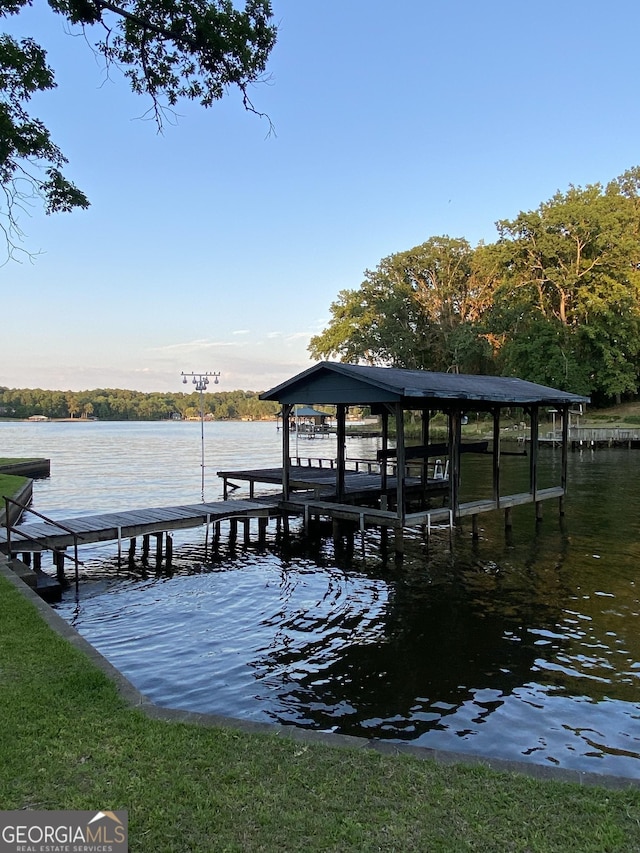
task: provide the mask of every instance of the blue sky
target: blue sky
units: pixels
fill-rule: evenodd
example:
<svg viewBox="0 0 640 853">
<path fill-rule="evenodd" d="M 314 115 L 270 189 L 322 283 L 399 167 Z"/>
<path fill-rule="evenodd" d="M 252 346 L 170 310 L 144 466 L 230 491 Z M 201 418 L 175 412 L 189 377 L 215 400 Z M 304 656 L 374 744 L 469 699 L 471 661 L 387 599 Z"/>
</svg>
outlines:
<svg viewBox="0 0 640 853">
<path fill-rule="evenodd" d="M 109 79 L 83 39 L 65 33 L 62 20 L 37 0 L 36 7 L 4 24 L 15 35 L 32 35 L 47 48 L 59 88 L 37 98 L 34 107 L 71 163 L 66 173 L 90 196 L 90 210 L 48 217 L 36 206 L 22 221 L 28 250 L 40 253 L 34 262 L 10 263 L 0 269 L 3 321 L 0 339 L 0 385 L 71 390 L 114 387 L 153 391 L 181 391 L 180 371 L 220 371 L 220 390 L 264 390 L 309 367 L 308 340 L 328 324 L 330 305 L 342 288 L 358 288 L 364 272 L 389 254 L 410 248 L 437 234 L 466 238 L 473 244 L 496 239 L 495 221 L 530 209 L 572 184 L 605 183 L 640 162 L 640 120 L 636 36 L 640 28 L 640 3 L 622 0 L 609 3 L 545 0 L 537 3 L 401 0 L 393 4 L 376 0 L 273 0 L 280 33 L 269 66 L 271 80 L 251 91 L 256 108 L 269 114 L 276 133 L 267 137 L 268 124 L 245 112 L 235 91 L 208 110 L 182 103 L 176 123 L 159 135 L 144 115 L 148 102 L 132 94 L 116 70 Z"/>
</svg>

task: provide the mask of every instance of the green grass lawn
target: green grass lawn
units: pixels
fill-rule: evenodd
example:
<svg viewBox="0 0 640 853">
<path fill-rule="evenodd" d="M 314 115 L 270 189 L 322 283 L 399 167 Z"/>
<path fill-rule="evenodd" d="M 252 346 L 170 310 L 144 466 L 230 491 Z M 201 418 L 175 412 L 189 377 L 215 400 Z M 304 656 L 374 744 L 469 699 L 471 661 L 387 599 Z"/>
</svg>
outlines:
<svg viewBox="0 0 640 853">
<path fill-rule="evenodd" d="M 0 498 L 1 500 L 4 496 L 11 497 L 17 494 L 22 487 L 27 482 L 27 478 L 21 476 L 9 475 L 0 473 Z M 4 508 L 4 502 L 0 500 L 0 504 L 0 508 Z"/>
<path fill-rule="evenodd" d="M 595 851 L 640 851 L 640 790 L 614 791 L 494 772 L 479 766 L 443 766 L 407 756 L 384 756 L 369 750 L 335 748 L 261 734 L 149 719 L 140 711 L 124 705 L 111 681 L 80 652 L 47 627 L 32 604 L 0 575 L 0 809 L 128 809 L 130 849 L 136 853 L 206 851 L 400 851 Z"/>
</svg>

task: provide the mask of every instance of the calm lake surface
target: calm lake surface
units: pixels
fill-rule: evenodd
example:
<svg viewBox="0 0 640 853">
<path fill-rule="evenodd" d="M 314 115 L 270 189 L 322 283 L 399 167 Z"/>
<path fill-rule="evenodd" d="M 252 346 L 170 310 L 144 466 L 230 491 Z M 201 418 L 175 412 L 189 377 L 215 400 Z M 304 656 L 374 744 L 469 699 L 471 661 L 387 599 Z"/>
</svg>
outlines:
<svg viewBox="0 0 640 853">
<path fill-rule="evenodd" d="M 514 509 L 512 533 L 506 537 L 501 514 L 481 516 L 481 540 L 472 542 L 469 521 L 453 534 L 438 530 L 428 543 L 419 536 L 408 537 L 406 559 L 399 565 L 373 530 L 350 546 L 335 548 L 329 531 L 310 545 L 297 535 L 282 543 L 271 524 L 266 547 L 240 545 L 230 554 L 224 539 L 215 560 L 205 553 L 204 530 L 185 531 L 174 539 L 174 571 L 171 577 L 139 566 L 118 568 L 115 543 L 80 549 L 85 566 L 78 596 L 72 586 L 57 609 L 144 693 L 161 705 L 541 763 L 640 778 L 640 450 L 612 449 L 570 454 L 567 515 L 560 521 L 556 502 L 545 503 L 543 523 L 536 525 L 532 506 Z M 57 519 L 97 511 L 200 502 L 200 422 L 92 423 L 0 423 L 0 456 L 50 457 L 51 478 L 35 482 L 33 507 Z M 206 500 L 222 497 L 216 470 L 278 465 L 281 437 L 272 423 L 206 423 Z M 486 459 L 463 456 L 462 499 L 485 494 Z M 541 449 L 541 486 L 559 482 L 560 451 Z M 504 487 L 527 481 L 528 459 L 504 457 Z M 298 440 L 301 456 L 334 456 L 334 439 Z M 348 439 L 348 456 L 374 458 L 376 440 Z"/>
</svg>

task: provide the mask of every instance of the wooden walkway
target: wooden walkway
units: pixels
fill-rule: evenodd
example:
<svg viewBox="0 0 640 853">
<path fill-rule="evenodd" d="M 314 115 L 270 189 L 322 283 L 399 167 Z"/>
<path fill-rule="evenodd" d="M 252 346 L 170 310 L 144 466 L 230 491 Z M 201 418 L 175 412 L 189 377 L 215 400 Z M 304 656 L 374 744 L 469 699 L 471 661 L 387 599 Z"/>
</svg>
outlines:
<svg viewBox="0 0 640 853">
<path fill-rule="evenodd" d="M 267 518 L 278 513 L 278 506 L 281 496 L 275 495 L 270 497 L 250 500 L 231 500 L 200 504 L 150 508 L 70 518 L 50 523 L 44 522 L 21 524 L 11 533 L 11 547 L 13 552 L 33 552 L 71 547 L 75 544 L 81 545 L 163 533 L 206 525 L 233 518 Z M 6 529 L 0 529 L 0 549 L 7 544 Z"/>
</svg>

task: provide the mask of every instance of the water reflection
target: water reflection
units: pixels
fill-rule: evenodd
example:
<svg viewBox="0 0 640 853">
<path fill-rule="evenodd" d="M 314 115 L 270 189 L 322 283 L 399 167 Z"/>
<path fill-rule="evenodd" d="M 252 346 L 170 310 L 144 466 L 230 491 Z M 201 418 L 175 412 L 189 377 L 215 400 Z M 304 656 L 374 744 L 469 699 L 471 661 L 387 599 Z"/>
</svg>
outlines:
<svg viewBox="0 0 640 853">
<path fill-rule="evenodd" d="M 273 528 L 262 550 L 237 543 L 234 552 L 223 546 L 215 559 L 205 554 L 203 536 L 193 530 L 175 537 L 173 577 L 139 565 L 117 567 L 112 546 L 89 548 L 78 602 L 71 591 L 60 611 L 149 697 L 164 705 L 298 725 L 585 769 L 640 776 L 640 647 L 637 567 L 640 561 L 640 452 L 617 450 L 570 454 L 568 515 L 561 521 L 553 504 L 545 505 L 543 522 L 536 525 L 531 507 L 515 507 L 508 537 L 500 514 L 481 516 L 478 541 L 472 540 L 469 521 L 453 534 L 441 530 L 428 542 L 418 535 L 407 536 L 405 560 L 398 563 L 380 535 L 332 537 L 330 528 L 318 527 L 311 538 L 281 539 Z M 198 466 L 185 478 L 186 447 L 193 436 L 178 424 L 164 425 L 86 425 L 90 433 L 56 434 L 54 424 L 38 434 L 53 442 L 51 483 L 36 485 L 36 508 L 48 513 L 119 508 L 119 495 L 138 506 L 193 500 L 200 487 Z M 280 450 L 273 425 L 227 425 L 224 448 L 207 438 L 207 446 L 225 461 L 208 460 L 209 467 L 226 468 L 242 460 L 272 465 Z M 464 500 L 483 492 L 484 460 L 465 456 L 462 487 Z M 0 424 L 4 455 L 49 455 L 49 449 L 16 434 L 13 448 Z M 504 458 L 502 482 L 515 491 L 528 470 L 517 457 Z M 553 482 L 560 455 L 548 449 L 539 456 L 542 475 Z M 108 474 L 115 446 L 121 455 L 114 477 Z M 96 472 L 78 449 L 94 455 Z M 173 480 L 170 500 L 164 488 Z"/>
</svg>

